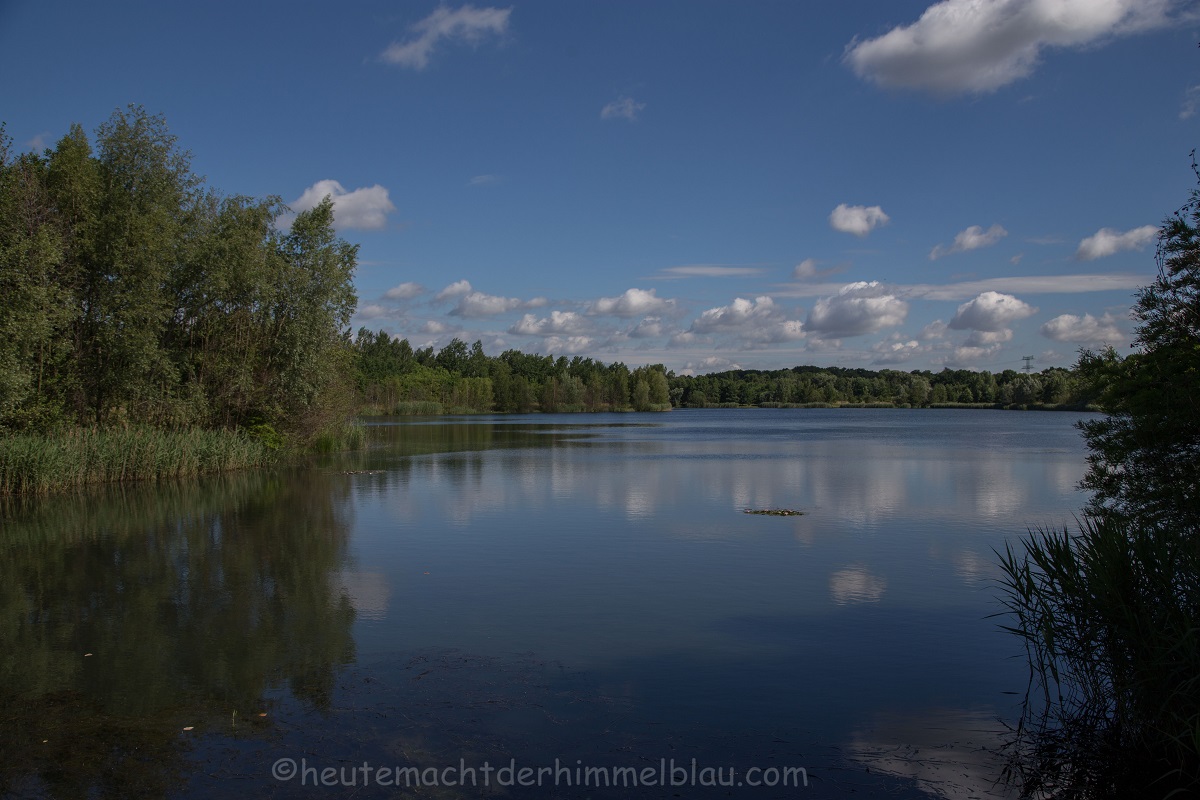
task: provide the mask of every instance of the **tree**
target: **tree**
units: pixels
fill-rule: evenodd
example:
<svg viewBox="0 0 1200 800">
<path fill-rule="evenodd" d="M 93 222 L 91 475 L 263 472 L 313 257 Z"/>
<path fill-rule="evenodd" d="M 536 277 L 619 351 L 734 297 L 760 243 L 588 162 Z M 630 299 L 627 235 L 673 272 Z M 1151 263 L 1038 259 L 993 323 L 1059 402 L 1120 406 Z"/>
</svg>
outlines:
<svg viewBox="0 0 1200 800">
<path fill-rule="evenodd" d="M 1200 695 L 1196 690 L 1200 651 L 1196 622 L 1200 615 L 1200 501 L 1200 298 L 1200 191 L 1193 190 L 1190 201 L 1165 221 L 1159 231 L 1157 280 L 1140 290 L 1132 313 L 1137 322 L 1133 353 L 1123 360 L 1113 348 L 1081 354 L 1079 367 L 1108 416 L 1079 424 L 1087 440 L 1089 469 L 1081 485 L 1095 493 L 1077 531 L 1040 531 L 1025 542 L 1023 555 L 1008 546 L 1001 558 L 1005 604 L 1016 620 L 1009 630 L 1022 638 L 1030 663 L 1030 685 L 1011 746 L 1016 756 L 1009 768 L 1023 778 L 1023 796 L 1102 797 L 1193 795 L 1200 786 Z"/>
<path fill-rule="evenodd" d="M 63 413 L 61 378 L 67 367 L 71 293 L 63 274 L 63 243 L 60 229 L 53 222 L 53 204 L 46 187 L 48 170 L 43 158 L 29 153 L 8 162 L 8 141 L 0 125 L 0 296 L 5 300 L 0 305 L 0 429 L 38 427 L 54 423 Z"/>
<path fill-rule="evenodd" d="M 1095 493 L 1092 508 L 1150 525 L 1168 524 L 1196 531 L 1200 526 L 1200 190 L 1193 190 L 1190 201 L 1166 220 L 1160 230 L 1157 257 L 1159 273 L 1154 283 L 1140 290 L 1132 314 L 1138 322 L 1134 340 L 1135 352 L 1122 360 L 1113 349 L 1080 355 L 1079 370 L 1099 394 L 1099 403 L 1109 416 L 1081 424 L 1089 447 L 1089 470 L 1082 485 Z"/>
<path fill-rule="evenodd" d="M 335 236 L 332 199 L 327 195 L 317 206 L 296 216 L 289 233 L 279 242 L 276 261 L 278 277 L 269 315 L 271 343 L 264 369 L 270 376 L 272 389 L 268 407 L 261 410 L 270 420 L 313 432 L 321 428 L 331 415 L 347 413 L 353 401 L 345 394 L 351 381 L 352 355 L 349 340 L 349 322 L 357 301 L 352 279 L 357 263 L 357 247 Z"/>
<path fill-rule="evenodd" d="M 138 105 L 117 111 L 97 129 L 98 199 L 90 243 L 85 241 L 82 273 L 84 307 L 81 360 L 83 382 L 94 421 L 101 423 L 113 412 L 125 418 L 166 421 L 177 377 L 163 346 L 163 336 L 172 314 L 172 299 L 168 292 L 181 243 L 186 238 L 183 226 L 190 205 L 196 200 L 200 180 L 191 173 L 189 154 L 180 150 L 163 117 L 151 115 Z"/>
</svg>

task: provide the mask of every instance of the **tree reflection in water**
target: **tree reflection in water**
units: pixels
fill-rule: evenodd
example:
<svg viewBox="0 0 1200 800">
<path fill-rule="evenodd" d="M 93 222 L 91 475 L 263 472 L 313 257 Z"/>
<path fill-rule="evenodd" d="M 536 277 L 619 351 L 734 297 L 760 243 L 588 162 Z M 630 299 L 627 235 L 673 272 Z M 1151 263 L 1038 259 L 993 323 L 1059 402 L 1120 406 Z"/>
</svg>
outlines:
<svg viewBox="0 0 1200 800">
<path fill-rule="evenodd" d="M 268 697 L 281 687 L 312 709 L 328 708 L 338 667 L 354 660 L 353 608 L 337 582 L 351 524 L 346 485 L 303 472 L 290 475 L 240 474 L 175 486 L 137 487 L 4 508 L 0 544 L 0 754 L 0 793 L 118 797 L 162 793 L 181 779 L 188 727 L 197 733 L 239 725 L 248 734 L 269 724 Z"/>
</svg>

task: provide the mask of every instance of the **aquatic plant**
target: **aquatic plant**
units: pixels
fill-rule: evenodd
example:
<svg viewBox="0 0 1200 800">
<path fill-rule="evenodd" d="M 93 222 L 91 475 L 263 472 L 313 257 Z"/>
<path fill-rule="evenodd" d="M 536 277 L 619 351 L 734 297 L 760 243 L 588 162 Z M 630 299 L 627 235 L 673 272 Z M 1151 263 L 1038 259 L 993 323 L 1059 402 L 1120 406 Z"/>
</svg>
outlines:
<svg viewBox="0 0 1200 800">
<path fill-rule="evenodd" d="M 1008 545 L 1001 556 L 1003 603 L 1015 622 L 1003 627 L 1022 639 L 1030 666 L 1029 683 L 1020 719 L 1013 730 L 1007 777 L 1018 780 L 1026 797 L 1165 797 L 1175 790 L 1200 788 L 1200 554 L 1195 537 L 1166 529 L 1140 528 L 1110 515 L 1082 517 L 1078 531 L 1038 529 L 1025 541 L 1021 552 Z"/>
<path fill-rule="evenodd" d="M 276 456 L 266 443 L 235 431 L 194 429 L 166 430 L 150 426 L 131 426 L 126 428 L 96 429 L 70 429 L 55 434 L 15 434 L 0 438 L 0 494 L 47 493 L 71 487 L 98 483 L 183 478 L 207 473 L 252 467 L 272 463 Z"/>
</svg>

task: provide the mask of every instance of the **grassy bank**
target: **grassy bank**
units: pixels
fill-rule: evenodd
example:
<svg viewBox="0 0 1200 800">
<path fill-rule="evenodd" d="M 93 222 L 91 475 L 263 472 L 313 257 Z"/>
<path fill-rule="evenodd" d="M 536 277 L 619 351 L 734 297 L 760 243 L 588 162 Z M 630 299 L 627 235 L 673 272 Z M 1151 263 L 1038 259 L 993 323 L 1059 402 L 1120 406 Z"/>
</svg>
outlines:
<svg viewBox="0 0 1200 800">
<path fill-rule="evenodd" d="M 73 429 L 57 433 L 12 435 L 0 439 L 0 494 L 47 493 L 89 484 L 183 478 L 208 473 L 254 467 L 274 462 L 278 455 L 266 442 L 234 431 L 193 429 L 174 431 L 145 426 L 134 426 L 128 428 L 96 429 Z"/>
</svg>

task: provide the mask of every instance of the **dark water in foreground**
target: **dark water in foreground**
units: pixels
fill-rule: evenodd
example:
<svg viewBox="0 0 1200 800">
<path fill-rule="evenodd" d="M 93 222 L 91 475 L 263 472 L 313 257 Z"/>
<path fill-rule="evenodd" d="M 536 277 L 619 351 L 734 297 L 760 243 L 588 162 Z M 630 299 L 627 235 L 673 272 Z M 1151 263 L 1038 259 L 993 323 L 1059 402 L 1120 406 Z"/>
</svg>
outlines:
<svg viewBox="0 0 1200 800">
<path fill-rule="evenodd" d="M 813 410 L 677 411 L 663 415 L 575 415 L 388 421 L 373 425 L 370 450 L 296 470 L 228 476 L 183 486 L 128 488 L 7 508 L 0 528 L 0 795 L 17 797 L 242 796 L 307 797 L 997 797 L 999 718 L 1013 719 L 1027 671 L 1016 639 L 997 630 L 994 549 L 1037 525 L 1065 525 L 1084 500 L 1074 489 L 1085 467 L 1074 414 L 998 411 Z M 748 516 L 745 509 L 801 508 L 796 517 Z"/>
</svg>

